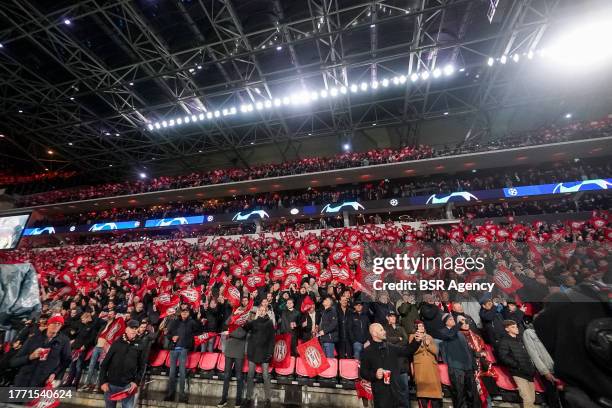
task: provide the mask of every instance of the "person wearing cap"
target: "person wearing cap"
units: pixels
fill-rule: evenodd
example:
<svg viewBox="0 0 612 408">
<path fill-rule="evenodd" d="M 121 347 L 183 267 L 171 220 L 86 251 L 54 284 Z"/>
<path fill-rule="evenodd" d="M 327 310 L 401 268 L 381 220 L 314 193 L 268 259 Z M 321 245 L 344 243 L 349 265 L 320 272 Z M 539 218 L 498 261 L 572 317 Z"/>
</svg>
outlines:
<svg viewBox="0 0 612 408">
<path fill-rule="evenodd" d="M 485 296 L 480 300 L 481 308 L 479 315 L 481 319 L 483 327 L 483 337 L 485 341 L 496 349 L 497 349 L 497 343 L 505 334 L 503 323 L 503 318 L 497 307 L 489 296 Z"/>
<path fill-rule="evenodd" d="M 53 315 L 48 319 L 46 329 L 35 334 L 27 340 L 15 357 L 11 360 L 10 365 L 15 368 L 19 368 L 14 385 L 17 387 L 43 387 L 47 382 L 51 382 L 58 378 L 59 380 L 71 361 L 71 355 L 69 339 L 65 335 L 60 333 L 64 320 L 61 315 Z"/>
<path fill-rule="evenodd" d="M 370 322 L 368 312 L 364 310 L 363 303 L 360 299 L 354 302 L 354 310 L 349 319 L 347 325 L 347 331 L 350 343 L 352 344 L 353 350 L 353 358 L 359 359 L 363 350 L 365 344 L 368 340 L 369 333 L 368 333 Z"/>
<path fill-rule="evenodd" d="M 111 395 L 125 391 L 127 395 L 121 400 L 122 408 L 133 408 L 137 387 L 143 376 L 146 365 L 145 352 L 138 337 L 138 330 L 140 323 L 136 320 L 132 319 L 127 323 L 124 334 L 117 341 L 113 342 L 100 367 L 100 389 L 104 392 L 105 404 L 106 408 L 115 408 L 118 401 L 111 401 Z"/>
</svg>

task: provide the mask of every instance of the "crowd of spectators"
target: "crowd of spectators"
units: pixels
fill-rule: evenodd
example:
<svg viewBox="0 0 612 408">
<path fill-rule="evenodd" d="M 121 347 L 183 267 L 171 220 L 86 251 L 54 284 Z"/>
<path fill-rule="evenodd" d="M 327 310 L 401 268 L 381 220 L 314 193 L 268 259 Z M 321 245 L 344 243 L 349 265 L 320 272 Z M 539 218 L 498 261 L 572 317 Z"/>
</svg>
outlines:
<svg viewBox="0 0 612 408">
<path fill-rule="evenodd" d="M 298 354 L 297 345 L 317 337 L 327 358 L 361 358 L 361 377 L 371 382 L 375 402 L 408 407 L 408 378 L 412 376 L 420 404 L 441 406 L 442 388 L 437 366 L 440 359 L 448 366 L 453 406 L 489 406 L 498 376 L 505 365 L 516 384 L 525 407 L 533 406 L 536 370 L 548 381 L 545 397 L 552 407 L 559 398 L 556 385 L 559 379 L 576 382 L 576 372 L 586 368 L 585 362 L 570 358 L 571 366 L 547 363 L 559 355 L 549 348 L 547 353 L 538 336 L 528 325 L 543 307 L 546 296 L 567 291 L 581 283 L 596 284 L 610 279 L 609 249 L 612 233 L 608 211 L 594 211 L 590 220 L 548 224 L 543 221 L 474 225 L 467 221 L 451 226 L 425 226 L 421 230 L 393 223 L 323 230 L 318 234 L 293 231 L 275 235 L 242 236 L 235 239 L 202 237 L 194 243 L 179 239 L 123 245 L 95 245 L 37 250 L 22 249 L 0 254 L 1 263 L 30 262 L 35 266 L 41 285 L 42 314 L 14 324 L 6 336 L 7 346 L 0 362 L 11 369 L 2 371 L 3 383 L 39 387 L 49 378 L 90 391 L 99 387 L 107 395 L 138 386 L 143 371 L 141 349 L 129 350 L 135 343 L 170 350 L 172 367 L 166 400 L 176 398 L 176 360 L 181 364 L 177 396 L 186 403 L 184 368 L 188 350 L 214 350 L 218 336 L 227 354 L 231 343 L 246 349 L 250 363 L 245 406 L 252 406 L 254 363 L 270 363 L 274 333 L 290 335 L 292 355 Z M 397 246 L 406 251 L 467 250 L 472 256 L 487 259 L 485 268 L 464 274 L 439 270 L 436 278 L 470 282 L 487 282 L 503 271 L 509 284 L 499 285 L 491 292 L 445 290 L 423 293 L 374 291 L 368 285 L 372 276 L 364 262 L 367 253 L 381 254 L 385 245 Z M 573 385 L 595 387 L 604 395 L 609 394 L 608 379 L 591 374 Z M 48 359 L 58 365 L 42 364 L 38 344 L 53 341 Z M 242 358 L 225 356 L 230 365 L 224 376 L 229 381 L 232 363 L 242 368 Z M 389 371 L 397 393 L 385 388 L 385 370 Z M 264 375 L 266 406 L 270 403 L 269 376 Z M 121 351 L 127 358 L 122 369 L 115 356 Z M 384 353 L 403 358 L 378 361 Z M 402 277 L 404 271 L 396 271 L 385 278 Z M 33 366 L 46 368 L 33 375 Z M 219 405 L 226 403 L 227 389 Z M 498 372 L 492 367 L 496 355 Z M 240 386 L 237 403 L 243 398 Z M 423 278 L 431 271 L 421 270 Z"/>
<path fill-rule="evenodd" d="M 163 176 L 146 180 L 129 181 L 91 186 L 82 186 L 74 189 L 56 190 L 22 197 L 17 204 L 21 206 L 29 206 L 140 193 L 198 186 L 244 180 L 252 180 L 265 178 L 387 163 L 392 163 L 481 151 L 494 150 L 579 139 L 602 137 L 608 135 L 612 127 L 612 119 L 606 118 L 599 121 L 573 123 L 565 126 L 550 126 L 530 131 L 513 134 L 483 142 L 467 142 L 455 147 L 445 146 L 439 149 L 424 145 L 394 149 L 375 149 L 364 152 L 345 152 L 329 158 L 319 157 L 312 157 L 294 161 L 257 165 L 247 169 L 243 168 L 219 169 L 203 173 L 194 173 L 187 175 L 172 177 Z"/>
<path fill-rule="evenodd" d="M 512 168 L 483 170 L 476 173 L 468 172 L 450 176 L 437 175 L 426 177 L 403 179 L 395 179 L 332 187 L 310 188 L 299 191 L 287 191 L 263 193 L 246 196 L 236 196 L 211 200 L 174 202 L 161 205 L 117 208 L 79 213 L 64 213 L 48 215 L 30 224 L 35 227 L 54 225 L 83 225 L 103 221 L 141 220 L 159 218 L 170 218 L 188 215 L 208 215 L 222 213 L 233 213 L 255 208 L 268 210 L 310 205 L 321 205 L 351 200 L 365 201 L 421 195 L 449 193 L 456 191 L 469 191 L 560 182 L 585 179 L 608 178 L 612 173 L 612 164 L 606 160 L 605 161 L 560 162 L 549 166 Z"/>
</svg>

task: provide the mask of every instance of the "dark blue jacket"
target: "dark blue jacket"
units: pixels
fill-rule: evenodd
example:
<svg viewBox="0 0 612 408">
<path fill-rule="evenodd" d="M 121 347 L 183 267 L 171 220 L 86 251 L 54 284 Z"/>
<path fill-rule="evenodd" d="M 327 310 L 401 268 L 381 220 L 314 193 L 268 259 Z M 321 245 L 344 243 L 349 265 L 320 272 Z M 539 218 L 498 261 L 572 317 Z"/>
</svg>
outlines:
<svg viewBox="0 0 612 408">
<path fill-rule="evenodd" d="M 321 312 L 321 316 L 319 322 L 319 331 L 323 330 L 324 335 L 319 337 L 322 343 L 334 343 L 339 340 L 338 323 L 338 319 L 337 312 L 333 306 L 327 309 L 326 309 Z"/>
<path fill-rule="evenodd" d="M 39 332 L 28 339 L 18 353 L 11 361 L 11 367 L 19 367 L 19 371 L 15 379 L 14 385 L 20 387 L 40 387 L 44 386 L 49 376 L 54 373 L 57 379 L 61 379 L 61 375 L 69 365 L 71 361 L 71 353 L 69 340 L 64 334 L 58 334 L 49 341 L 45 332 Z M 51 348 L 46 360 L 42 361 L 38 359 L 33 360 L 29 360 L 29 355 L 38 348 Z"/>
<path fill-rule="evenodd" d="M 348 337 L 351 344 L 357 342 L 361 343 L 365 343 L 369 338 L 369 328 L 370 322 L 369 317 L 367 312 L 363 311 L 359 314 L 353 311 L 348 321 L 347 327 Z"/>
<path fill-rule="evenodd" d="M 438 338 L 443 340 L 440 347 L 442 358 L 449 368 L 459 369 L 468 371 L 473 370 L 473 353 L 469 346 L 465 337 L 462 333 L 459 332 L 460 326 L 456 325 L 450 329 L 446 327 L 440 329 Z"/>
</svg>

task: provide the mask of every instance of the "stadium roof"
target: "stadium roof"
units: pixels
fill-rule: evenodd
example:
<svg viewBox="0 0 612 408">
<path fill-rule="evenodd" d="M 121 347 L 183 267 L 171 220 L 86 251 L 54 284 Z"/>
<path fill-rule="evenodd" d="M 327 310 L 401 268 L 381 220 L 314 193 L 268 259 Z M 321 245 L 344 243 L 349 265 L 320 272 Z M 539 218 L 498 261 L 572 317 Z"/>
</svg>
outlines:
<svg viewBox="0 0 612 408">
<path fill-rule="evenodd" d="M 452 0 L 194 0 L 190 1 L 120 0 L 53 1 L 13 0 L 0 3 L 0 69 L 2 160 L 15 166 L 71 168 L 110 178 L 139 165 L 154 166 L 159 173 L 195 169 L 202 154 L 221 151 L 240 165 L 248 165 L 244 152 L 263 144 L 277 144 L 279 159 L 292 150 L 297 152 L 301 139 L 325 135 L 351 135 L 366 127 L 402 125 L 402 138 L 407 139 L 413 122 L 451 115 L 470 115 L 476 125 L 479 112 L 509 103 L 507 93 L 520 73 L 499 66 L 487 67 L 487 58 L 505 55 L 525 55 L 536 48 L 561 1 L 557 0 L 501 0 L 490 23 L 487 14 L 495 1 Z M 351 92 L 301 107 L 293 106 L 218 117 L 186 126 L 150 131 L 146 125 L 178 117 L 211 113 L 229 107 L 252 106 L 296 93 L 390 80 L 403 77 L 406 85 L 362 92 Z M 449 65 L 455 68 L 454 76 L 411 82 L 411 74 L 432 73 Z"/>
</svg>

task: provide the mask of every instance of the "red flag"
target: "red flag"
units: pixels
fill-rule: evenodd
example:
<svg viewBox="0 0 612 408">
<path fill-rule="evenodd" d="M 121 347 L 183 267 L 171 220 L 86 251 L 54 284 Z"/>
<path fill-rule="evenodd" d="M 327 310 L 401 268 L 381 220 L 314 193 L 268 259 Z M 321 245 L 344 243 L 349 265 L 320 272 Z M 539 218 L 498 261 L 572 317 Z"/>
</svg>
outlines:
<svg viewBox="0 0 612 408">
<path fill-rule="evenodd" d="M 124 333 L 125 327 L 125 320 L 121 317 L 116 317 L 113 321 L 99 336 L 105 339 L 108 345 L 110 345 L 116 340 Z"/>
<path fill-rule="evenodd" d="M 238 307 L 240 304 L 241 295 L 240 290 L 236 287 L 232 285 L 227 285 L 224 292 L 224 296 L 232 306 L 234 308 Z"/>
<path fill-rule="evenodd" d="M 300 309 L 301 313 L 307 313 L 310 306 L 314 305 L 314 302 L 310 296 L 306 296 L 302 301 Z"/>
<path fill-rule="evenodd" d="M 363 379 L 359 379 L 355 381 L 355 386 L 357 393 L 357 397 L 360 398 L 364 398 L 368 400 L 372 400 L 373 398 L 371 383 L 368 381 Z"/>
<path fill-rule="evenodd" d="M 199 309 L 201 302 L 201 297 L 202 285 L 197 287 L 187 288 L 182 290 L 180 293 L 182 300 L 187 303 L 195 310 Z"/>
<path fill-rule="evenodd" d="M 53 391 L 54 389 L 51 383 L 47 383 L 41 393 L 41 396 L 29 402 L 25 405 L 29 407 L 40 408 L 53 408 L 58 407 L 60 403 L 58 399 L 53 397 Z"/>
<path fill-rule="evenodd" d="M 158 309 L 160 313 L 160 317 L 163 318 L 167 316 L 167 312 L 172 308 L 176 308 L 180 303 L 180 299 L 178 295 L 172 295 L 169 293 L 162 293 L 157 299 L 156 304 Z"/>
<path fill-rule="evenodd" d="M 203 333 L 194 337 L 194 343 L 195 347 L 197 347 L 218 335 L 218 333 L 210 332 L 206 332 L 208 333 Z"/>
<path fill-rule="evenodd" d="M 523 287 L 523 284 L 515 277 L 513 272 L 508 268 L 503 265 L 498 265 L 493 278 L 496 284 L 500 289 L 506 293 L 510 294 L 515 292 L 519 289 Z"/>
<path fill-rule="evenodd" d="M 310 340 L 298 346 L 297 350 L 300 359 L 305 368 L 308 377 L 314 377 L 329 368 L 329 363 L 326 356 L 324 354 L 318 339 L 315 337 Z"/>
<path fill-rule="evenodd" d="M 128 387 L 128 389 L 111 394 L 110 398 L 108 398 L 112 401 L 120 401 L 133 395 L 138 391 L 138 387 L 134 387 L 131 391 Z"/>
<path fill-rule="evenodd" d="M 285 334 L 280 334 L 275 336 L 275 344 L 273 356 L 271 363 L 271 366 L 275 368 L 288 368 L 290 364 L 291 358 L 291 336 L 290 332 Z"/>
<path fill-rule="evenodd" d="M 253 306 L 254 300 L 252 297 L 247 305 L 247 306 L 242 309 L 237 309 L 232 315 L 228 324 L 228 332 L 230 333 L 239 327 L 244 325 L 248 320 L 249 314 Z"/>
<path fill-rule="evenodd" d="M 244 284 L 250 292 L 251 292 L 257 288 L 265 285 L 265 274 L 261 273 L 259 274 L 253 274 L 248 276 L 244 276 L 243 275 L 242 280 Z"/>
</svg>

